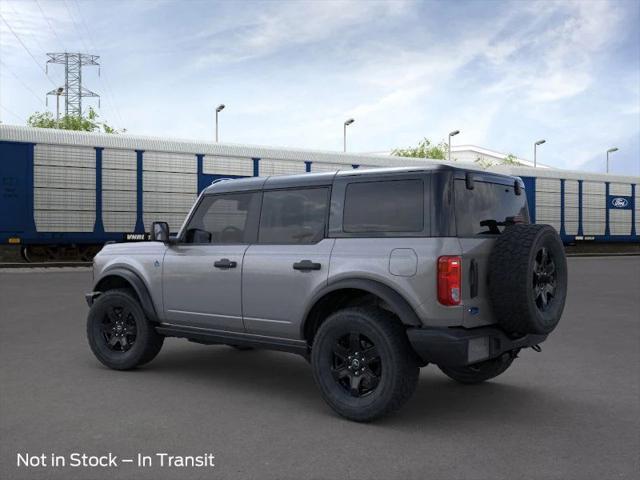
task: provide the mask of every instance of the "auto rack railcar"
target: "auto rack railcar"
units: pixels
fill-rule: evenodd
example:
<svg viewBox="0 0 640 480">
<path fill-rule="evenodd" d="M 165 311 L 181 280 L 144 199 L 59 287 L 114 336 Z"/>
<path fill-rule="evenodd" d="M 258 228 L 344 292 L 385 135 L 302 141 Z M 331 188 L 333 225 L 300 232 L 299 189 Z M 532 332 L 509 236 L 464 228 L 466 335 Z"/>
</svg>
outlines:
<svg viewBox="0 0 640 480">
<path fill-rule="evenodd" d="M 427 160 L 406 158 L 227 144 L 124 135 L 117 135 L 0 125 L 0 244 L 21 244 L 24 258 L 35 260 L 70 258 L 89 258 L 107 241 L 144 240 L 153 220 L 167 220 L 173 232 L 178 230 L 199 192 L 217 179 L 289 174 L 359 168 L 424 165 Z M 560 233 L 565 244 L 582 240 L 638 242 L 640 230 L 639 177 L 605 175 L 550 169 L 535 169 L 519 167 L 492 167 L 497 171 L 523 177 L 533 222 L 552 224 Z"/>
<path fill-rule="evenodd" d="M 489 170 L 521 177 L 524 181 L 532 222 L 550 224 L 559 232 L 564 243 L 571 243 L 583 241 L 610 242 L 640 242 L 640 177 L 616 175 L 554 169 L 535 169 L 527 167 L 499 166 Z"/>
<path fill-rule="evenodd" d="M 167 220 L 172 231 L 177 231 L 200 191 L 217 179 L 289 174 L 396 165 L 424 165 L 424 161 L 408 159 L 397 160 L 387 157 L 225 144 L 122 135 L 104 134 L 0 125 L 0 176 L 2 180 L 0 210 L 0 244 L 21 244 L 24 257 L 33 260 L 58 259 L 62 257 L 89 258 L 107 241 L 142 240 L 154 220 Z"/>
</svg>

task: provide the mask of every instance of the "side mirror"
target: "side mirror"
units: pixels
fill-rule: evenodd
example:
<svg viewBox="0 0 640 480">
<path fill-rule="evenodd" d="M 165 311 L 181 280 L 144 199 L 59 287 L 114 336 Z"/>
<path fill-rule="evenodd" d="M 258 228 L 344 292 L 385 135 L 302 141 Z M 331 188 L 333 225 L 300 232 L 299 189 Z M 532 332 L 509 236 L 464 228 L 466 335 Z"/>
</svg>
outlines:
<svg viewBox="0 0 640 480">
<path fill-rule="evenodd" d="M 153 241 L 157 241 L 165 243 L 169 243 L 169 226 L 167 222 L 153 222 L 152 226 L 151 239 Z"/>
</svg>

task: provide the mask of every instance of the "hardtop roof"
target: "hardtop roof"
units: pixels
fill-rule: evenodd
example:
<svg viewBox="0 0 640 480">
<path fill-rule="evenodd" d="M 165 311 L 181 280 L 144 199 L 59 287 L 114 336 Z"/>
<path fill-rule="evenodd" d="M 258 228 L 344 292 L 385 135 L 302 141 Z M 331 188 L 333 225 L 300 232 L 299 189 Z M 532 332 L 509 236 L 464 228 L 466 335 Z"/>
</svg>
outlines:
<svg viewBox="0 0 640 480">
<path fill-rule="evenodd" d="M 397 175 L 405 175 L 409 173 L 423 173 L 437 171 L 451 171 L 456 173 L 456 178 L 464 178 L 465 173 L 470 172 L 479 180 L 483 179 L 511 185 L 518 180 L 518 177 L 471 168 L 460 167 L 443 163 L 417 167 L 370 168 L 343 170 L 332 172 L 309 173 L 259 177 L 248 177 L 236 179 L 219 179 L 203 190 L 203 194 L 222 193 L 238 191 L 245 191 L 271 188 L 275 189 L 280 188 L 321 186 L 331 185 L 336 178 L 345 177 L 386 177 Z"/>
</svg>

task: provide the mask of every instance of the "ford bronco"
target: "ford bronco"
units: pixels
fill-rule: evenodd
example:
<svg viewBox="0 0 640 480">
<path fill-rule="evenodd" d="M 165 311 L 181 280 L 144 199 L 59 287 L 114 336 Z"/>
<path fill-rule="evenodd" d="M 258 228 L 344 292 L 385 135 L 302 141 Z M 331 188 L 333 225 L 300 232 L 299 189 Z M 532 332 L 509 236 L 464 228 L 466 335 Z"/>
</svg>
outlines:
<svg viewBox="0 0 640 480">
<path fill-rule="evenodd" d="M 563 246 L 556 231 L 548 225 L 530 224 L 524 186 L 520 178 L 444 165 L 415 168 L 377 169 L 216 181 L 202 192 L 177 235 L 171 236 L 166 222 L 154 222 L 150 242 L 107 244 L 94 259 L 94 285 L 86 297 L 90 308 L 87 325 L 89 345 L 100 363 L 120 371 L 144 365 L 158 354 L 166 337 L 180 337 L 205 344 L 226 344 L 239 349 L 262 348 L 298 353 L 308 359 L 321 396 L 339 414 L 354 421 L 368 421 L 399 409 L 416 389 L 420 368 L 432 363 L 456 382 L 471 384 L 492 379 L 507 370 L 522 348 L 537 349 L 557 325 L 563 310 L 567 288 L 567 269 Z"/>
</svg>

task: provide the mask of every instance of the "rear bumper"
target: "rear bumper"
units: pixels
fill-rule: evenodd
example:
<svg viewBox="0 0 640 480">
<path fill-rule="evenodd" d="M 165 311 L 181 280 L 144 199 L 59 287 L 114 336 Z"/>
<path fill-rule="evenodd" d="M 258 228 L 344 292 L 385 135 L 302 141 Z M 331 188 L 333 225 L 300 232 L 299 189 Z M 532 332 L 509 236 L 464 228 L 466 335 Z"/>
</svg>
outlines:
<svg viewBox="0 0 640 480">
<path fill-rule="evenodd" d="M 500 329 L 496 327 L 482 327 L 473 329 L 455 328 L 408 328 L 407 334 L 412 347 L 421 359 L 426 362 L 444 366 L 464 366 L 497 357 L 506 352 L 537 345 L 546 339 L 548 335 L 537 335 L 531 334 L 513 339 L 509 337 Z"/>
</svg>

